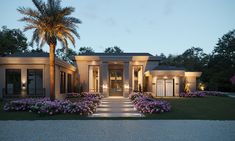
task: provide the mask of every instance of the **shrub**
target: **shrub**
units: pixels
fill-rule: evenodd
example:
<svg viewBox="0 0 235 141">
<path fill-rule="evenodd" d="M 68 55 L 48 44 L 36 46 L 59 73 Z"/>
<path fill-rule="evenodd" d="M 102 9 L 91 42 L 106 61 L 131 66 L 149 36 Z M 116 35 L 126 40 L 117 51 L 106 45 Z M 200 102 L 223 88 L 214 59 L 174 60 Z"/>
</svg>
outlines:
<svg viewBox="0 0 235 141">
<path fill-rule="evenodd" d="M 185 93 L 183 92 L 178 95 L 181 97 L 204 97 L 205 95 L 206 94 L 202 91 L 195 91 L 197 92 L 193 92 Z"/>
<path fill-rule="evenodd" d="M 151 94 L 149 95 L 150 94 L 145 95 L 147 94 L 137 93 L 131 93 L 129 97 L 132 101 L 136 109 L 140 112 L 145 114 L 147 113 L 151 114 L 154 113 L 158 113 L 167 112 L 171 110 L 171 107 L 170 103 L 164 100 L 158 100 L 153 98 Z"/>
<path fill-rule="evenodd" d="M 52 115 L 62 113 L 67 113 L 72 114 L 74 113 L 82 115 L 89 115 L 95 112 L 96 109 L 100 103 L 101 96 L 87 93 L 80 101 L 72 103 L 71 101 L 67 100 L 57 100 L 51 101 L 47 98 L 39 99 L 32 99 L 30 98 L 17 100 L 9 102 L 4 105 L 4 111 L 25 111 L 34 112 L 41 115 Z"/>
</svg>

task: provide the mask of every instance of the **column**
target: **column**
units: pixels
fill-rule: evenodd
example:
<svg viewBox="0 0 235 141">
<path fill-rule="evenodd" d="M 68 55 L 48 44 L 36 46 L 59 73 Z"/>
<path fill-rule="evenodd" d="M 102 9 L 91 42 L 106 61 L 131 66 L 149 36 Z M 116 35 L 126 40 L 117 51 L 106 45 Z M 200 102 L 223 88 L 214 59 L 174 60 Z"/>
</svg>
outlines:
<svg viewBox="0 0 235 141">
<path fill-rule="evenodd" d="M 125 62 L 124 65 L 124 71 L 123 69 L 124 73 L 124 97 L 128 97 L 130 92 L 130 86 L 129 82 L 130 84 L 129 75 L 129 62 Z"/>
<path fill-rule="evenodd" d="M 103 62 L 101 66 L 101 90 L 104 96 L 104 97 L 108 97 L 109 95 L 108 90 L 109 92 L 108 83 L 109 85 L 108 80 L 108 63 L 107 62 Z"/>
</svg>

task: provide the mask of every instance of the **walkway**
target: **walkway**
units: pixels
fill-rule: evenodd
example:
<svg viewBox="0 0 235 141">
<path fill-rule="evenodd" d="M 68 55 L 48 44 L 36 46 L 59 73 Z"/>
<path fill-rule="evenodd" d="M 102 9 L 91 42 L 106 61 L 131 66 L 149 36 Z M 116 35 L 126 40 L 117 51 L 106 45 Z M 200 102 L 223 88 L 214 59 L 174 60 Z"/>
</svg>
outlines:
<svg viewBox="0 0 235 141">
<path fill-rule="evenodd" d="M 143 116 L 142 114 L 138 113 L 139 112 L 135 110 L 133 105 L 129 99 L 128 98 L 120 97 L 109 97 L 107 98 L 103 98 L 100 105 L 97 109 L 96 113 L 93 114 L 92 117 L 139 117 Z"/>
<path fill-rule="evenodd" d="M 134 141 L 235 141 L 235 121 L 223 121 L 187 120 L 52 120 L 48 121 L 44 120 L 42 121 L 0 121 L 0 141 L 68 141 Z"/>
</svg>

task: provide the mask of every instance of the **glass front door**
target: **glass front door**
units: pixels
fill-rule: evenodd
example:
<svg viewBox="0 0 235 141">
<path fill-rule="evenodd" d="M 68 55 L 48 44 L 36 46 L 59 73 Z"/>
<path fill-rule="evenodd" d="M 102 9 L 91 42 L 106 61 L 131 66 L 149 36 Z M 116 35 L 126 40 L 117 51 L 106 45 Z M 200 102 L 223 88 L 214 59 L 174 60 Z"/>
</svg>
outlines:
<svg viewBox="0 0 235 141">
<path fill-rule="evenodd" d="M 110 87 L 109 92 L 109 96 L 123 96 L 123 70 L 121 69 L 117 69 L 119 70 L 109 70 L 109 89 Z"/>
</svg>

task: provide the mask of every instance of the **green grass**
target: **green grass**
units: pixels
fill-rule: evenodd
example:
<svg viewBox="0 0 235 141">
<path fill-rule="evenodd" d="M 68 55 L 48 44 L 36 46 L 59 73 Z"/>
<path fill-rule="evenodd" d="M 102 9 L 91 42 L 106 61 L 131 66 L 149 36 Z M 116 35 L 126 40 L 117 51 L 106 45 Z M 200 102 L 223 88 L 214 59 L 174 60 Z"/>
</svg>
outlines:
<svg viewBox="0 0 235 141">
<path fill-rule="evenodd" d="M 147 118 L 162 119 L 198 119 L 219 120 L 235 120 L 235 100 L 234 98 L 226 97 L 206 96 L 208 97 L 200 98 L 164 98 L 171 103 L 172 107 L 172 111 L 167 113 L 159 114 L 147 115 Z"/>
<path fill-rule="evenodd" d="M 4 102 L 0 101 L 0 108 L 1 106 L 0 115 L 0 120 L 88 120 L 92 119 L 111 120 L 116 120 L 129 119 L 133 120 L 146 119 L 152 120 L 150 119 L 193 119 L 216 120 L 235 120 L 235 98 L 223 97 L 214 97 L 210 96 L 212 97 L 196 98 L 166 98 L 164 99 L 170 102 L 172 106 L 172 112 L 158 114 L 146 115 L 146 117 L 142 118 L 94 118 L 84 117 L 79 115 L 73 114 L 62 114 L 51 116 L 40 116 L 34 113 L 24 112 L 4 112 L 2 109 L 3 103 Z"/>
</svg>

